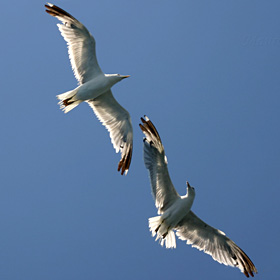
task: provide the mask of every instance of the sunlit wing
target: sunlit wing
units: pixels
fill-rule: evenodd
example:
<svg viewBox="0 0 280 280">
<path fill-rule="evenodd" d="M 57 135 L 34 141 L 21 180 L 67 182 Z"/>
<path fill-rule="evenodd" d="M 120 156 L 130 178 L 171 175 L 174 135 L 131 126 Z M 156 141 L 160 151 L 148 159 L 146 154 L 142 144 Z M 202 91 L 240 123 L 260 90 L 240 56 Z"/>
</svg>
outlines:
<svg viewBox="0 0 280 280">
<path fill-rule="evenodd" d="M 90 80 L 99 74 L 103 73 L 98 64 L 96 56 L 95 43 L 95 39 L 89 32 L 86 27 L 71 15 L 62 9 L 52 4 L 48 3 L 49 4 L 44 6 L 47 8 L 46 12 L 59 20 L 64 24 L 57 24 L 61 34 L 67 43 L 68 48 L 69 56 L 74 74 L 79 83 L 82 84 Z"/>
<path fill-rule="evenodd" d="M 187 241 L 187 244 L 190 244 L 197 249 L 202 250 L 206 253 L 212 256 L 212 258 L 222 264 L 237 267 L 249 278 L 249 274 L 254 277 L 253 273 L 257 273 L 257 270 L 254 265 L 250 259 L 241 248 L 240 248 L 230 239 L 221 231 L 210 226 L 198 218 L 191 210 L 182 221 L 181 221 L 176 229 L 176 234 L 179 238 L 179 239 Z"/>
<path fill-rule="evenodd" d="M 98 118 L 107 129 L 110 134 L 111 141 L 117 153 L 120 151 L 121 153 L 121 159 L 118 166 L 118 171 L 121 171 L 121 174 L 127 174 L 131 161 L 133 146 L 133 131 L 130 116 L 128 112 L 116 101 L 112 94 L 111 90 L 107 91 L 107 92 L 92 100 L 86 101 L 91 107 Z"/>
<path fill-rule="evenodd" d="M 170 178 L 167 166 L 167 159 L 165 155 L 164 148 L 161 141 L 160 137 L 156 129 L 151 121 L 145 115 L 145 119 L 141 118 L 142 124 L 139 125 L 146 137 L 144 140 L 144 162 L 146 167 L 149 171 L 153 197 L 154 197 L 156 206 L 159 214 L 163 213 L 169 206 L 173 204 L 174 201 L 180 197 L 174 187 Z"/>
</svg>

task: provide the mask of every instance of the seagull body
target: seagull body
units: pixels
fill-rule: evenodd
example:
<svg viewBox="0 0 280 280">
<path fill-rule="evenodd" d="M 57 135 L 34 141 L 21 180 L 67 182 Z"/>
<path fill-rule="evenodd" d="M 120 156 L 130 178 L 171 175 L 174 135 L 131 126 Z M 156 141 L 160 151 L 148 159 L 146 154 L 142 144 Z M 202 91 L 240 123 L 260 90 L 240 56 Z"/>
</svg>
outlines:
<svg viewBox="0 0 280 280">
<path fill-rule="evenodd" d="M 176 239 L 174 233 L 172 229 L 176 227 L 178 223 L 182 220 L 186 213 L 189 212 L 193 203 L 195 195 L 194 189 L 189 186 L 190 189 L 185 196 L 178 196 L 174 201 L 172 205 L 163 212 L 161 216 L 153 217 L 149 219 L 149 226 L 153 236 L 157 235 L 156 240 L 160 239 L 161 246 L 163 246 L 165 241 L 166 248 L 176 248 Z"/>
<path fill-rule="evenodd" d="M 46 12 L 51 15 L 59 19 L 64 24 L 57 24 L 61 34 L 67 43 L 69 56 L 73 71 L 76 78 L 78 80 L 79 86 L 72 90 L 59 95 L 57 95 L 61 109 L 66 113 L 72 110 L 83 101 L 88 103 L 98 118 L 107 129 L 109 131 L 112 143 L 117 153 L 120 151 L 123 154 L 118 166 L 118 171 L 121 170 L 121 174 L 127 174 L 131 161 L 133 145 L 133 133 L 131 121 L 129 113 L 116 101 L 112 94 L 111 89 L 112 86 L 125 78 L 129 78 L 129 75 L 111 74 L 104 74 L 99 66 L 96 56 L 95 43 L 95 39 L 89 32 L 86 27 L 71 15 L 62 9 L 52 4 L 48 3 Z"/>
<path fill-rule="evenodd" d="M 74 91 L 76 92 L 69 101 L 84 101 L 97 98 L 97 97 L 106 92 L 116 83 L 119 81 L 119 77 L 110 75 L 99 74 L 99 75 L 95 77 L 87 82 L 77 87 Z M 68 105 L 67 107 L 64 107 L 64 110 L 68 109 Z"/>
<path fill-rule="evenodd" d="M 144 138 L 144 163 L 149 172 L 152 191 L 156 206 L 160 215 L 149 219 L 149 226 L 152 236 L 156 236 L 156 240 L 159 240 L 161 245 L 167 248 L 176 248 L 176 240 L 174 230 L 179 239 L 183 240 L 194 247 L 212 256 L 212 258 L 220 263 L 239 268 L 248 278 L 250 274 L 253 277 L 257 270 L 250 259 L 241 248 L 240 248 L 220 230 L 214 228 L 207 224 L 194 214 L 191 209 L 195 196 L 195 190 L 187 181 L 187 192 L 185 196 L 180 196 L 175 189 L 169 175 L 167 165 L 167 160 L 164 149 L 159 134 L 151 121 L 145 115 L 145 119 L 141 118 L 142 123 L 140 127 L 146 138 Z"/>
</svg>

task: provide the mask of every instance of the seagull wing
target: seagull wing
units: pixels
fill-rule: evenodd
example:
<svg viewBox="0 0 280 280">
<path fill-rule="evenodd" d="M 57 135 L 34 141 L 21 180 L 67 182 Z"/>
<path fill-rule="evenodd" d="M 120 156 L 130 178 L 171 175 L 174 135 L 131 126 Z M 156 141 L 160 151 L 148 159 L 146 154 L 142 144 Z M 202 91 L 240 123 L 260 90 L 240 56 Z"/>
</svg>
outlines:
<svg viewBox="0 0 280 280">
<path fill-rule="evenodd" d="M 95 39 L 89 32 L 86 27 L 71 15 L 62 9 L 52 4 L 48 3 L 49 4 L 44 6 L 47 8 L 46 12 L 51 15 L 59 19 L 63 24 L 58 24 L 58 27 L 63 37 L 67 43 L 69 56 L 74 74 L 79 83 L 82 84 L 90 80 L 99 74 L 103 73 L 98 64 L 96 56 L 95 43 Z"/>
<path fill-rule="evenodd" d="M 111 141 L 117 153 L 121 150 L 121 159 L 118 166 L 118 171 L 121 170 L 121 174 L 127 174 L 131 161 L 133 146 L 133 132 L 132 125 L 129 113 L 119 104 L 113 96 L 111 90 L 110 90 L 96 98 L 91 100 L 86 101 L 91 107 L 98 118 L 102 123 L 106 127 L 110 134 Z"/>
<path fill-rule="evenodd" d="M 222 264 L 237 267 L 249 278 L 249 273 L 253 278 L 254 274 L 252 273 L 258 273 L 256 268 L 250 259 L 241 248 L 240 248 L 230 239 L 221 231 L 210 226 L 203 221 L 199 218 L 191 211 L 190 211 L 178 225 L 175 229 L 176 229 L 176 235 L 182 240 L 186 240 L 188 245 L 189 244 L 198 249 L 202 250 L 206 253 L 212 256 L 212 258 Z"/>
<path fill-rule="evenodd" d="M 175 200 L 179 198 L 178 194 L 174 187 L 170 178 L 167 166 L 167 159 L 165 155 L 164 148 L 161 141 L 160 137 L 155 127 L 151 121 L 145 115 L 145 119 L 141 118 L 143 124 L 139 124 L 142 131 L 146 137 L 144 140 L 144 162 L 147 169 L 149 170 L 152 192 L 155 202 L 159 214 L 163 213 Z"/>
</svg>

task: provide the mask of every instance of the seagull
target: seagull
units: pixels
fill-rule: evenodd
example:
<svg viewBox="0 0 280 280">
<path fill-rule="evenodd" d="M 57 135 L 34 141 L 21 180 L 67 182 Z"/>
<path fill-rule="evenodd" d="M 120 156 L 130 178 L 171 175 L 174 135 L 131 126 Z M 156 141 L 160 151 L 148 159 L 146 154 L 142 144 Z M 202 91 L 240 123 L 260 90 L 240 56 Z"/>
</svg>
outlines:
<svg viewBox="0 0 280 280">
<path fill-rule="evenodd" d="M 118 165 L 118 171 L 121 170 L 121 174 L 127 174 L 131 161 L 133 145 L 133 132 L 132 125 L 129 113 L 116 101 L 111 91 L 111 87 L 118 82 L 131 76 L 127 75 L 113 74 L 104 74 L 99 66 L 96 56 L 95 43 L 95 39 L 90 33 L 84 25 L 71 15 L 57 6 L 47 3 L 46 8 L 46 12 L 59 20 L 64 24 L 57 24 L 62 36 L 67 43 L 69 56 L 73 71 L 79 86 L 72 90 L 56 96 L 60 100 L 59 104 L 61 109 L 66 113 L 72 110 L 83 101 L 87 102 L 94 112 L 97 117 L 110 133 L 111 142 L 117 153 L 121 151 L 121 159 Z"/>
<path fill-rule="evenodd" d="M 160 216 L 153 217 L 149 219 L 149 227 L 153 237 L 154 235 L 163 247 L 165 243 L 166 248 L 176 248 L 176 240 L 174 230 L 178 238 L 198 249 L 212 256 L 214 260 L 225 265 L 239 268 L 241 272 L 247 276 L 251 275 L 253 278 L 257 270 L 253 263 L 243 250 L 239 247 L 221 231 L 208 225 L 193 213 L 191 209 L 195 196 L 195 190 L 187 181 L 187 193 L 183 196 L 179 195 L 173 185 L 169 175 L 165 153 L 159 134 L 152 122 L 145 115 L 145 119 L 141 118 L 142 124 L 138 124 L 145 136 L 144 141 L 144 163 L 149 172 L 152 192 L 153 197 Z"/>
</svg>

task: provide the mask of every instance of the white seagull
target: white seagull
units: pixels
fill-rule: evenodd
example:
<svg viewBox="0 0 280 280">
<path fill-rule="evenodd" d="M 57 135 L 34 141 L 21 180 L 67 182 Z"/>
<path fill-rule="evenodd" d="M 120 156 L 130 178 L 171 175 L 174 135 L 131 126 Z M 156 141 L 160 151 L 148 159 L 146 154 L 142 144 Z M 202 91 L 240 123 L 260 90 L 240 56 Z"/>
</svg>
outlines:
<svg viewBox="0 0 280 280">
<path fill-rule="evenodd" d="M 116 101 L 112 94 L 111 89 L 112 86 L 123 79 L 129 77 L 129 75 L 111 74 L 104 74 L 98 64 L 96 56 L 95 44 L 95 40 L 86 27 L 71 15 L 62 9 L 52 4 L 46 3 L 47 13 L 59 19 L 64 24 L 57 24 L 61 34 L 67 43 L 69 56 L 74 74 L 78 82 L 79 86 L 72 90 L 57 96 L 61 108 L 66 113 L 70 111 L 82 102 L 85 101 L 90 105 L 97 117 L 107 129 L 109 131 L 112 143 L 117 153 L 121 151 L 121 159 L 118 165 L 118 171 L 121 170 L 121 174 L 127 174 L 131 161 L 133 145 L 133 131 L 129 113 Z"/>
<path fill-rule="evenodd" d="M 203 251 L 212 256 L 212 258 L 222 264 L 237 267 L 249 278 L 249 274 L 253 277 L 257 270 L 253 263 L 243 250 L 239 247 L 221 231 L 210 226 L 200 219 L 190 210 L 192 206 L 195 196 L 195 190 L 187 181 L 187 192 L 185 196 L 180 196 L 175 189 L 170 178 L 167 166 L 167 160 L 160 137 L 153 123 L 145 115 L 145 119 L 141 118 L 142 123 L 140 127 L 146 137 L 144 140 L 144 162 L 146 167 L 149 171 L 152 192 L 158 212 L 161 216 L 153 217 L 149 219 L 149 227 L 153 237 L 156 235 L 156 240 L 159 240 L 161 245 L 167 248 L 176 248 L 176 240 L 174 230 L 179 239 L 184 240 L 193 247 Z"/>
</svg>

